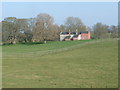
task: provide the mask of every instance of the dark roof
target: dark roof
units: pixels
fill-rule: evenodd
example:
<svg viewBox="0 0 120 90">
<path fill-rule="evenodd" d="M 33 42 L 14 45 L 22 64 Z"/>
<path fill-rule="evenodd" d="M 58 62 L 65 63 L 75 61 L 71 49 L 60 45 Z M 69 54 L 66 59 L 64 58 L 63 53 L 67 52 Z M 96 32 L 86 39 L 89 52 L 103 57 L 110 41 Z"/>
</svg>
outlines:
<svg viewBox="0 0 120 90">
<path fill-rule="evenodd" d="M 78 32 L 78 34 L 83 34 L 84 33 L 85 34 L 86 33 L 87 35 L 88 31 L 84 31 L 82 32 Z M 61 34 L 68 34 L 70 33 L 68 32 L 61 32 Z M 71 32 L 70 34 L 76 34 L 76 32 Z"/>
<path fill-rule="evenodd" d="M 61 34 L 69 34 L 69 32 L 61 32 Z"/>
<path fill-rule="evenodd" d="M 88 31 L 83 31 L 85 32 L 79 32 L 78 34 L 86 33 L 87 35 Z"/>
<path fill-rule="evenodd" d="M 71 34 L 76 34 L 76 32 L 71 32 Z"/>
<path fill-rule="evenodd" d="M 77 33 L 80 34 L 81 34 L 81 32 Z"/>
</svg>

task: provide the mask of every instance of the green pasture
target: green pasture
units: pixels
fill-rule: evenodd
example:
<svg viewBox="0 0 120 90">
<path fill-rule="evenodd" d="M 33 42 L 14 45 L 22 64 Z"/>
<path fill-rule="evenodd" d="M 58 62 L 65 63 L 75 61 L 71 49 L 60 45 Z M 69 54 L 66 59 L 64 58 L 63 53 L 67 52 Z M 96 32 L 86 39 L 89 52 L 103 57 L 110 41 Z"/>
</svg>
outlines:
<svg viewBox="0 0 120 90">
<path fill-rule="evenodd" d="M 117 40 L 113 39 L 108 39 L 104 40 L 93 40 L 73 41 L 62 41 L 64 42 L 56 41 L 50 41 L 46 43 L 48 44 L 26 44 L 6 45 L 2 46 L 2 87 L 5 88 L 107 88 L 117 88 L 118 86 L 118 44 Z"/>
</svg>

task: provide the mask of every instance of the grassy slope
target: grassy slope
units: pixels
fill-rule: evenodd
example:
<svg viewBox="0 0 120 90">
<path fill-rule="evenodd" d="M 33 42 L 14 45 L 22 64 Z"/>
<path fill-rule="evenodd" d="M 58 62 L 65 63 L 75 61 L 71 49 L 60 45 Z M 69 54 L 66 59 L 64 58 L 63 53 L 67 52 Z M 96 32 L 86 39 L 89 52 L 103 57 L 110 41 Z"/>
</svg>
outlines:
<svg viewBox="0 0 120 90">
<path fill-rule="evenodd" d="M 77 87 L 88 88 L 92 86 L 93 87 L 117 87 L 117 81 L 118 81 L 117 77 L 118 73 L 117 72 L 118 66 L 117 55 L 118 57 L 117 49 L 118 51 L 117 45 L 117 41 L 113 40 L 107 40 L 103 41 L 85 44 L 81 46 L 84 41 L 80 42 L 77 41 L 73 42 L 57 42 L 49 43 L 44 46 L 45 45 L 21 45 L 7 46 L 3 46 L 3 87 L 28 87 L 30 88 L 35 87 L 33 88 L 53 87 L 57 88 L 62 87 Z M 68 45 L 72 47 L 72 49 L 68 50 L 62 50 L 62 52 L 57 52 L 50 54 L 42 56 L 41 55 L 42 51 L 45 52 L 44 55 L 49 50 L 53 51 L 57 49 L 57 48 L 62 49 L 63 47 L 68 49 Z M 32 54 L 30 53 L 28 52 L 32 52 Z"/>
</svg>

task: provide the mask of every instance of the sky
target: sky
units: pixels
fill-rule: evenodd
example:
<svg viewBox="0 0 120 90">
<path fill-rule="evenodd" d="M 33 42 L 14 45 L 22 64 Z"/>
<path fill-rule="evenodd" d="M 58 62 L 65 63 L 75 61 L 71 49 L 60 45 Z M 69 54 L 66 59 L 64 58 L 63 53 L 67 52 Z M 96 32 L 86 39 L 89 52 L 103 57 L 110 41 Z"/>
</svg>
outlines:
<svg viewBox="0 0 120 90">
<path fill-rule="evenodd" d="M 46 13 L 52 16 L 53 16 L 54 20 L 55 23 L 59 25 L 64 24 L 65 21 L 67 17 L 71 16 L 75 17 L 79 17 L 85 25 L 90 26 L 90 27 L 97 23 L 98 22 L 100 22 L 104 24 L 111 25 L 117 25 L 118 23 L 118 3 L 116 2 L 3 2 L 2 5 L 2 20 L 7 17 L 27 18 L 33 18 L 37 16 L 38 14 L 42 13 Z"/>
</svg>

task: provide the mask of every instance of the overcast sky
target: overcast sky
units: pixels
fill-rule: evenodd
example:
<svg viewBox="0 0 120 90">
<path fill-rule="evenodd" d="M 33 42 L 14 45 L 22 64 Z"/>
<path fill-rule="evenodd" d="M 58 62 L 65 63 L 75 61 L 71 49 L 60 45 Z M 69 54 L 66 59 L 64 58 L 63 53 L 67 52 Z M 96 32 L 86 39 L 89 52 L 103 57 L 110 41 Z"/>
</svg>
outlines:
<svg viewBox="0 0 120 90">
<path fill-rule="evenodd" d="M 92 26 L 96 23 L 98 22 L 102 22 L 103 24 L 112 25 L 117 25 L 118 23 L 118 3 L 116 2 L 5 2 L 3 3 L 2 4 L 2 19 L 6 17 L 10 17 L 25 18 L 31 18 L 35 17 L 40 13 L 47 13 L 52 16 L 54 17 L 54 19 L 55 23 L 59 25 L 64 23 L 66 18 L 70 16 L 77 17 L 78 17 L 82 20 L 84 24 L 88 26 Z"/>
</svg>

